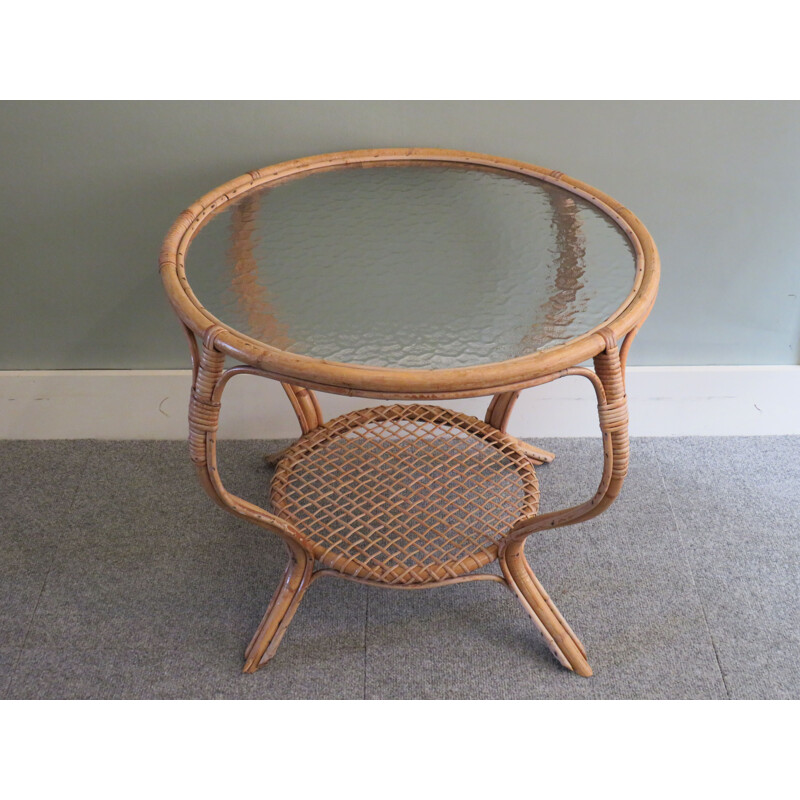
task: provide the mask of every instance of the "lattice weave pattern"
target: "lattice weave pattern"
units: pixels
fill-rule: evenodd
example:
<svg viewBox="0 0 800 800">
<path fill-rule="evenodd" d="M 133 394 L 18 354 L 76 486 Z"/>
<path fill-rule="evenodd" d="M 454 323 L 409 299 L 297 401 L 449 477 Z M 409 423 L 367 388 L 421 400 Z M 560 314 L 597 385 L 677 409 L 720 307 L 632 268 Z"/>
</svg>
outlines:
<svg viewBox="0 0 800 800">
<path fill-rule="evenodd" d="M 420 405 L 393 405 L 357 411 L 337 418 L 311 431 L 290 448 L 277 466 L 270 493 L 274 512 L 293 523 L 311 541 L 314 557 L 327 566 L 358 577 L 394 584 L 422 583 L 457 577 L 495 560 L 500 542 L 518 520 L 536 515 L 540 493 L 533 467 L 514 439 L 475 418 L 436 407 Z"/>
</svg>

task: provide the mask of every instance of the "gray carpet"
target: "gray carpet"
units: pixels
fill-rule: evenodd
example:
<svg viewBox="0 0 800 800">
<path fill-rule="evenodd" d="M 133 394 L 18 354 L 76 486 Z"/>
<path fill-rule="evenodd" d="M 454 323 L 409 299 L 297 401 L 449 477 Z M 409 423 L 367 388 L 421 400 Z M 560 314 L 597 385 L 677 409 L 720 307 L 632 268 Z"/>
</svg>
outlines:
<svg viewBox="0 0 800 800">
<path fill-rule="evenodd" d="M 800 467 L 800 437 L 637 439 L 632 442 L 631 470 L 620 500 L 596 520 L 532 537 L 526 549 L 534 570 L 587 648 L 595 676 L 584 680 L 562 669 L 550 655 L 516 598 L 498 583 L 474 583 L 417 592 L 398 592 L 321 579 L 309 590 L 274 660 L 255 675 L 241 674 L 243 651 L 262 615 L 286 562 L 281 541 L 217 509 L 197 486 L 185 444 L 178 442 L 0 442 L 0 697 L 13 698 L 800 698 Z M 535 442 L 558 453 L 554 464 L 538 468 L 544 511 L 580 501 L 594 492 L 602 458 L 598 440 L 562 439 Z M 260 456 L 280 443 L 226 442 L 221 451 L 222 477 L 235 492 L 263 503 L 270 474 Z"/>
</svg>

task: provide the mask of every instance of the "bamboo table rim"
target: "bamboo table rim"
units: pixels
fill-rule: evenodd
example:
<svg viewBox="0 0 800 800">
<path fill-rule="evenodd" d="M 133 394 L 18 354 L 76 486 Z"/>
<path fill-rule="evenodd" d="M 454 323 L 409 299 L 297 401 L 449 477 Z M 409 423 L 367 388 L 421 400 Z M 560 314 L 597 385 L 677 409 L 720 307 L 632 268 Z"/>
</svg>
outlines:
<svg viewBox="0 0 800 800">
<path fill-rule="evenodd" d="M 583 677 L 592 675 L 584 647 L 536 577 L 525 556 L 524 545 L 531 534 L 588 520 L 605 510 L 619 494 L 627 473 L 629 456 L 628 413 L 624 374 L 630 344 L 655 303 L 659 274 L 659 255 L 647 230 L 633 214 L 610 197 L 562 173 L 507 159 L 460 151 L 411 148 L 351 151 L 299 159 L 248 173 L 205 195 L 181 215 L 168 234 L 161 253 L 160 270 L 165 290 L 189 340 L 193 377 L 189 405 L 189 451 L 202 487 L 220 507 L 281 537 L 289 552 L 289 564 L 245 653 L 244 672 L 255 672 L 272 658 L 307 588 L 319 577 L 334 576 L 370 585 L 404 589 L 421 589 L 475 580 L 501 582 L 515 594 L 559 663 Z M 403 163 L 458 163 L 532 176 L 557 185 L 590 201 L 613 219 L 630 240 L 637 258 L 635 287 L 607 322 L 561 345 L 502 362 L 458 369 L 408 370 L 344 364 L 291 354 L 242 335 L 207 312 L 191 292 L 184 270 L 184 258 L 193 236 L 218 209 L 258 187 L 316 171 Z M 446 547 L 457 547 L 457 560 L 441 560 L 421 570 L 415 564 L 375 569 L 355 565 L 354 556 L 331 550 L 330 537 L 321 537 L 292 511 L 280 512 L 292 473 L 320 448 L 345 437 L 360 436 L 376 421 L 392 422 L 410 415 L 414 424 L 427 425 L 432 421 L 473 437 L 513 458 L 514 468 L 527 482 L 525 511 L 505 531 L 494 530 L 494 539 L 470 554 L 451 536 L 445 537 Z M 602 472 L 596 494 L 574 507 L 538 515 L 538 490 L 532 466 L 552 462 L 554 455 L 510 436 L 505 430 L 520 391 L 569 376 L 587 378 L 595 391 L 604 457 Z M 231 379 L 243 373 L 280 380 L 300 424 L 301 436 L 297 443 L 275 457 L 281 486 L 276 514 L 229 492 L 222 483 L 217 464 L 217 435 L 224 388 Z M 484 422 L 432 406 L 396 407 L 352 412 L 325 423 L 314 391 L 393 399 L 422 400 L 491 395 Z M 357 491 L 365 473 L 351 466 L 354 478 L 341 481 L 342 491 Z M 502 576 L 475 572 L 493 559 L 499 563 Z M 576 365 L 592 358 L 595 370 Z M 226 356 L 243 363 L 226 368 Z M 389 482 L 389 493 L 395 498 L 399 489 Z M 447 454 L 447 464 L 458 464 Z M 324 566 L 314 568 L 320 556 Z"/>
<path fill-rule="evenodd" d="M 160 270 L 167 296 L 180 320 L 199 337 L 212 325 L 221 327 L 217 347 L 231 357 L 259 369 L 274 379 L 332 393 L 370 397 L 428 399 L 479 396 L 524 388 L 533 379 L 588 360 L 603 350 L 603 341 L 596 331 L 608 327 L 619 341 L 645 319 L 654 300 L 659 276 L 659 257 L 651 235 L 634 214 L 608 195 L 563 173 L 515 160 L 462 151 L 420 148 L 345 151 L 293 160 L 249 172 L 214 189 L 184 211 L 169 231 L 160 253 Z M 185 258 L 195 234 L 221 209 L 252 191 L 314 173 L 339 169 L 400 165 L 463 165 L 532 177 L 559 187 L 590 202 L 610 218 L 628 238 L 636 257 L 634 286 L 617 310 L 604 322 L 565 343 L 500 362 L 455 368 L 431 369 L 405 369 L 344 363 L 286 352 L 237 331 L 209 312 L 194 294 L 185 273 Z"/>
</svg>

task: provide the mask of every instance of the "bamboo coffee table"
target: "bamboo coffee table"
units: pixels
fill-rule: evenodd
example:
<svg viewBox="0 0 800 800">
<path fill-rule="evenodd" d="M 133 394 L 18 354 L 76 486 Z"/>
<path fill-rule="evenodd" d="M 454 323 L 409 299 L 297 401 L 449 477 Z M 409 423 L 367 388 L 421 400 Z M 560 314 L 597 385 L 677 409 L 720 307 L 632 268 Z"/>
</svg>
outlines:
<svg viewBox="0 0 800 800">
<path fill-rule="evenodd" d="M 515 593 L 561 665 L 583 676 L 592 675 L 585 650 L 532 571 L 524 555 L 524 542 L 533 533 L 586 520 L 604 511 L 619 494 L 628 466 L 628 417 L 623 371 L 630 343 L 655 301 L 660 266 L 656 248 L 645 227 L 631 212 L 606 195 L 559 172 L 502 158 L 449 150 L 395 149 L 344 152 L 290 161 L 248 173 L 207 194 L 181 214 L 164 242 L 159 265 L 167 295 L 189 338 L 193 368 L 193 386 L 189 406 L 190 453 L 202 485 L 219 506 L 280 536 L 290 551 L 286 572 L 245 654 L 245 672 L 254 672 L 272 657 L 306 589 L 321 576 L 336 576 L 376 586 L 417 589 L 475 580 L 501 581 Z M 519 391 L 571 375 L 587 377 L 596 392 L 605 464 L 596 494 L 577 507 L 538 515 L 539 491 L 534 467 L 555 457 L 506 433 L 506 425 Z M 301 439 L 277 456 L 269 511 L 226 491 L 218 474 L 216 441 L 223 391 L 230 378 L 244 373 L 280 381 L 301 426 Z M 324 422 L 314 391 L 413 402 L 374 406 Z M 440 408 L 429 401 L 491 396 L 484 420 Z M 501 574 L 478 570 L 498 560 Z M 593 358 L 594 370 L 580 365 Z"/>
</svg>

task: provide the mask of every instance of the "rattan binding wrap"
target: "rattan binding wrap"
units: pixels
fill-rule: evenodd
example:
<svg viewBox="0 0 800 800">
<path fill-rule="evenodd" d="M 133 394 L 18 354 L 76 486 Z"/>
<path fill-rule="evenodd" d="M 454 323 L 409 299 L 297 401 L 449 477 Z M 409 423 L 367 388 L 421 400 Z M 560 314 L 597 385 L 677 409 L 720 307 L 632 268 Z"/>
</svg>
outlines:
<svg viewBox="0 0 800 800">
<path fill-rule="evenodd" d="M 376 407 L 346 414 L 314 429 L 288 450 L 277 466 L 271 489 L 271 502 L 276 513 L 296 526 L 310 540 L 314 557 L 325 565 L 355 577 L 397 585 L 432 582 L 465 575 L 497 559 L 499 544 L 518 521 L 536 516 L 540 493 L 532 463 L 513 438 L 473 417 L 436 407 L 415 404 Z"/>
</svg>

